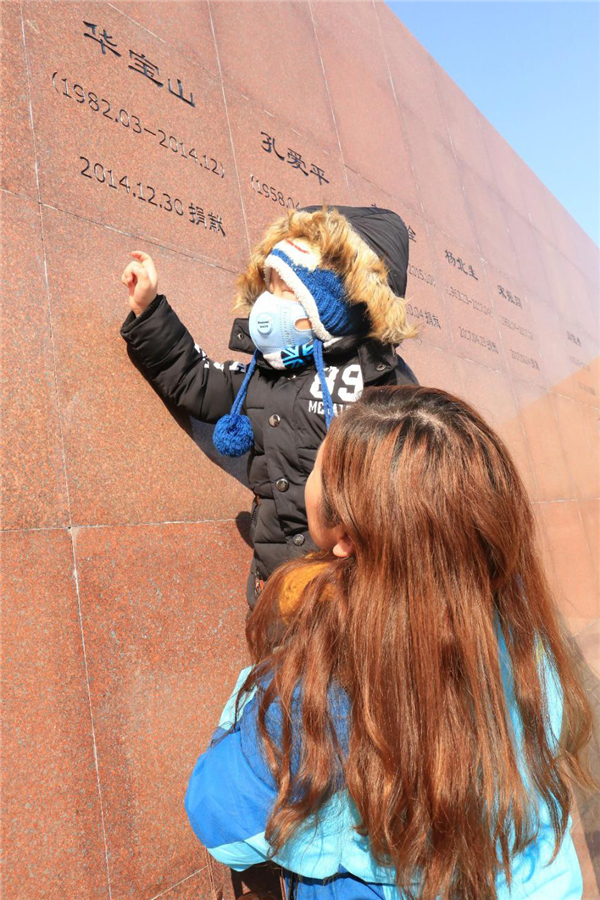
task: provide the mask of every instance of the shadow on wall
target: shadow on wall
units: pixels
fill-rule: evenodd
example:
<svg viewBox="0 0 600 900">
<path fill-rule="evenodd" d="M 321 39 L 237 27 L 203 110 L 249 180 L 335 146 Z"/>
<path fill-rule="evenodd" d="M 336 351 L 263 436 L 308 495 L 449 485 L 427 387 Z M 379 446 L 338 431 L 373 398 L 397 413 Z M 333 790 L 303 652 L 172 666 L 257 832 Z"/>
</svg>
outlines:
<svg viewBox="0 0 600 900">
<path fill-rule="evenodd" d="M 155 393 L 159 396 L 169 413 L 180 428 L 185 432 L 208 459 L 245 487 L 249 487 L 247 475 L 247 457 L 235 458 L 221 455 L 214 446 L 212 439 L 214 426 L 201 422 L 180 409 L 176 405 L 162 397 L 134 356 L 128 345 L 127 352 L 130 361 Z M 243 510 L 237 514 L 235 522 L 241 537 L 248 546 L 252 546 L 250 539 L 250 529 L 251 515 L 249 511 Z"/>
</svg>

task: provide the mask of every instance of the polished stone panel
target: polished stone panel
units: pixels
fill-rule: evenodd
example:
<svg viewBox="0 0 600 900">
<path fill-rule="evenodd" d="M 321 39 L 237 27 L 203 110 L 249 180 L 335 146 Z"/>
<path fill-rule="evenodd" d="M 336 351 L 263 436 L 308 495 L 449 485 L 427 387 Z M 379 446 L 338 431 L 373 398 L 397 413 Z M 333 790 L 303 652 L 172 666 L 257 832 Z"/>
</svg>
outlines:
<svg viewBox="0 0 600 900">
<path fill-rule="evenodd" d="M 495 187 L 495 180 L 480 122 L 480 116 L 476 107 L 452 80 L 441 67 L 434 63 L 436 81 L 441 103 L 444 110 L 453 147 L 457 157 L 490 186 Z"/>
<path fill-rule="evenodd" d="M 528 216 L 534 227 L 544 238 L 556 246 L 558 242 L 550 214 L 549 191 L 537 176 L 520 158 L 517 165 L 518 178 L 523 192 Z"/>
<path fill-rule="evenodd" d="M 106 3 L 96 2 L 88 12 L 79 3 L 41 3 L 34 0 L 23 5 L 29 24 L 26 38 L 31 70 L 31 95 L 36 139 L 40 148 L 38 163 L 41 200 L 50 205 L 174 247 L 181 251 L 239 265 L 243 254 L 245 233 L 221 83 L 188 56 L 182 55 Z"/>
<path fill-rule="evenodd" d="M 376 9 L 379 20 L 383 46 L 397 101 L 400 106 L 408 109 L 423 120 L 424 124 L 445 142 L 449 143 L 449 132 L 435 77 L 437 66 L 432 58 L 385 3 L 376 3 Z"/>
<path fill-rule="evenodd" d="M 536 487 L 534 498 L 540 500 L 562 500 L 575 498 L 575 492 L 570 472 L 568 470 L 550 394 L 538 386 L 515 380 L 513 384 L 529 450 L 533 465 Z"/>
<path fill-rule="evenodd" d="M 323 149 L 312 139 L 304 136 L 248 99 L 228 84 L 225 89 L 229 121 L 236 155 L 240 192 L 251 246 L 260 240 L 266 227 L 277 218 L 286 215 L 286 210 L 325 203 L 351 204 L 349 187 L 339 151 Z"/>
<path fill-rule="evenodd" d="M 340 150 L 326 82 L 320 59 L 320 51 L 313 18 L 313 7 L 307 2 L 269 2 L 217 0 L 210 5 L 220 63 L 225 81 L 252 99 L 257 106 L 299 132 L 303 138 L 332 153 Z"/>
<path fill-rule="evenodd" d="M 160 40 L 170 45 L 178 55 L 188 55 L 214 76 L 219 76 L 219 67 L 211 23 L 211 11 L 214 12 L 214 4 L 209 4 L 208 0 L 111 0 L 111 6 L 115 8 L 150 32 Z"/>
<path fill-rule="evenodd" d="M 418 118 L 408 110 L 402 110 L 402 118 L 413 169 L 425 217 L 445 233 L 474 250 L 478 249 L 474 227 L 467 208 L 462 186 L 457 162 L 450 146 L 443 141 Z"/>
<path fill-rule="evenodd" d="M 67 897 L 106 900 L 109 896 L 102 814 L 102 800 L 95 761 L 95 742 L 89 702 L 71 539 L 65 529 L 6 533 L 2 535 L 3 592 L 2 635 L 2 790 L 3 898 L 10 899 L 44 900 Z"/>
<path fill-rule="evenodd" d="M 534 498 L 536 489 L 532 471 L 532 458 L 524 433 L 523 412 L 519 409 L 510 380 L 505 373 L 481 365 L 468 359 L 462 359 L 461 365 L 465 397 L 497 431 L 506 443 L 521 477 L 530 496 Z"/>
<path fill-rule="evenodd" d="M 575 501 L 546 503 L 542 505 L 542 514 L 546 523 L 548 538 L 558 582 L 564 600 L 571 604 L 579 615 L 597 621 L 598 617 L 598 600 L 597 585 L 578 506 Z M 595 655 L 596 665 L 598 661 Z"/>
<path fill-rule="evenodd" d="M 1 401 L 2 441 L 0 453 L 2 473 L 1 523 L 3 528 L 29 528 L 69 524 L 69 517 L 55 371 L 53 339 L 50 317 L 50 301 L 45 274 L 44 245 L 38 204 L 26 199 L 4 192 L 0 195 L 2 279 L 1 330 L 0 344 L 3 365 Z M 16 246 L 29 247 L 27 260 L 13 251 Z"/>
<path fill-rule="evenodd" d="M 506 204 L 490 185 L 473 170 L 460 163 L 461 178 L 469 210 L 483 258 L 488 262 L 507 274 L 514 269 L 515 253 L 508 228 L 505 212 Z"/>
<path fill-rule="evenodd" d="M 406 341 L 400 349 L 400 353 L 413 370 L 418 375 L 420 384 L 444 390 L 461 398 L 465 397 L 463 383 L 461 361 L 457 356 L 446 351 L 428 346 L 423 339 Z"/>
<path fill-rule="evenodd" d="M 445 306 L 453 337 L 454 351 L 457 355 L 496 369 L 507 369 L 498 326 L 498 321 L 485 277 L 485 263 L 475 249 L 471 249 L 448 237 L 436 227 L 430 227 L 431 248 L 437 271 L 439 287 L 443 292 Z"/>
<path fill-rule="evenodd" d="M 515 253 L 515 265 L 511 266 L 510 272 L 524 282 L 528 289 L 534 293 L 543 304 L 552 305 L 552 298 L 545 269 L 543 265 L 536 237 L 536 233 L 525 213 L 525 217 L 515 210 L 511 205 L 507 204 L 504 209 L 504 214 L 511 238 Z"/>
<path fill-rule="evenodd" d="M 249 506 L 244 460 L 233 460 L 220 456 L 212 445 L 212 426 L 192 422 L 186 413 L 169 408 L 132 363 L 119 331 L 129 310 L 128 293 L 120 278 L 134 248 L 151 253 L 157 269 L 160 287 L 206 353 L 220 362 L 234 357 L 227 347 L 232 324 L 233 274 L 228 271 L 58 211 L 44 208 L 43 213 L 57 365 L 57 377 L 73 524 L 104 524 L 230 518 Z"/>
<path fill-rule="evenodd" d="M 233 522 L 79 529 L 74 537 L 88 665 L 91 709 L 94 722 L 113 897 L 153 897 L 205 865 L 204 853 L 191 831 L 183 804 L 188 779 L 198 756 L 205 750 L 241 668 L 247 664 L 244 635 L 246 573 L 250 555 Z"/>
<path fill-rule="evenodd" d="M 255 884 L 210 861 L 189 828 L 182 801 L 190 771 L 209 739 L 239 669 L 245 662 L 246 579 L 249 565 L 247 460 L 221 458 L 212 445 L 212 426 L 163 401 L 136 367 L 119 332 L 129 307 L 121 273 L 137 248 L 153 256 L 163 292 L 200 347 L 218 362 L 249 360 L 229 350 L 236 280 L 267 226 L 291 208 L 317 204 L 379 206 L 397 211 L 410 229 L 406 313 L 421 333 L 398 349 L 422 384 L 444 389 L 470 402 L 504 438 L 531 498 L 542 562 L 559 609 L 586 662 L 584 684 L 595 710 L 600 707 L 599 608 L 600 255 L 596 245 L 382 1 L 304 2 L 297 0 L 90 0 L 1 0 L 2 303 L 3 645 L 3 885 L 7 900 L 160 900 L 234 900 Z M 591 799 L 577 793 L 573 833 L 584 876 L 586 900 L 598 900 L 599 821 Z M 589 758 L 598 773 L 600 755 L 594 743 Z"/>
<path fill-rule="evenodd" d="M 597 410 L 573 400 L 551 392 L 551 402 L 554 410 L 564 454 L 573 480 L 576 496 L 581 500 L 591 500 L 600 497 L 600 460 L 598 452 L 598 438 L 599 418 Z"/>
<path fill-rule="evenodd" d="M 369 179 L 413 208 L 419 209 L 419 201 L 407 145 L 384 54 L 378 18 L 373 4 L 357 0 L 350 3 L 319 3 L 312 5 L 321 55 L 345 164 Z M 361 85 L 360 91 L 349 89 L 349 85 Z"/>
<path fill-rule="evenodd" d="M 527 211 L 517 172 L 519 157 L 510 145 L 485 117 L 479 112 L 479 122 L 488 156 L 494 176 L 493 184 L 495 184 L 500 195 L 520 216 L 527 216 Z"/>
<path fill-rule="evenodd" d="M 29 27 L 27 20 L 23 23 L 20 3 L 15 0 L 4 0 L 0 5 L 0 28 L 2 35 L 2 52 L 0 56 L 0 105 L 3 113 L 0 119 L 0 139 L 2 162 L 0 169 L 0 188 L 36 199 L 37 189 L 35 170 L 35 149 L 30 114 L 29 83 L 23 29 Z"/>
<path fill-rule="evenodd" d="M 503 346 L 508 371 L 513 378 L 532 382 L 541 386 L 547 386 L 543 368 L 541 339 L 534 324 L 530 302 L 527 298 L 527 288 L 513 275 L 506 275 L 487 263 L 485 267 L 485 276 Z"/>
</svg>

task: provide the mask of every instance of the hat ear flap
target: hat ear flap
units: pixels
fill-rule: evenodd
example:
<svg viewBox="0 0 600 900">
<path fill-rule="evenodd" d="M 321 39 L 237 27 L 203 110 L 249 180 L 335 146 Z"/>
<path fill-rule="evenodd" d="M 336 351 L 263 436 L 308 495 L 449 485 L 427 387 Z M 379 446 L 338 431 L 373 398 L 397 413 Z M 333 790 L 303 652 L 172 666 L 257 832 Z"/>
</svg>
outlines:
<svg viewBox="0 0 600 900">
<path fill-rule="evenodd" d="M 294 215 L 298 215 L 297 210 L 288 210 L 287 214 L 270 225 L 259 244 L 255 246 L 251 253 L 249 262 L 245 272 L 238 276 L 235 283 L 234 311 L 245 315 L 249 313 L 255 300 L 264 291 L 264 270 L 265 260 L 275 245 L 285 237 L 289 235 Z"/>
</svg>

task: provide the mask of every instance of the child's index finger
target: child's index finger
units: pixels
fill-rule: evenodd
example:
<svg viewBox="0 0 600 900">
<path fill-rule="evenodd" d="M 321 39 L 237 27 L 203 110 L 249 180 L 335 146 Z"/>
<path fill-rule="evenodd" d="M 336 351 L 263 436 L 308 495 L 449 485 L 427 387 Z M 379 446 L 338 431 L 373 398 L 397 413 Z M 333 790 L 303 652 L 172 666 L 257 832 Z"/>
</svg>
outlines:
<svg viewBox="0 0 600 900">
<path fill-rule="evenodd" d="M 131 251 L 131 255 L 137 257 L 138 257 L 142 260 L 148 259 L 150 258 L 148 254 L 143 251 L 139 251 L 135 250 L 137 251 Z"/>
</svg>

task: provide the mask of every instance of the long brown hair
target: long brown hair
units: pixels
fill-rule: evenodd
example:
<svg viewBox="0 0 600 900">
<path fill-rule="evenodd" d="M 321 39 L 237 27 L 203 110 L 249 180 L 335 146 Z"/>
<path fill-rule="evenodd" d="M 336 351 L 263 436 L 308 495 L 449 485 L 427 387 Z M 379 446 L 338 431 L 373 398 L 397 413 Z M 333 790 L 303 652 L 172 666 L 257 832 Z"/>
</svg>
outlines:
<svg viewBox="0 0 600 900">
<path fill-rule="evenodd" d="M 398 888 L 409 898 L 456 900 L 496 900 L 495 880 L 502 869 L 511 884 L 511 859 L 535 839 L 539 828 L 533 790 L 548 807 L 558 850 L 570 813 L 570 781 L 592 789 L 595 783 L 579 753 L 591 737 L 592 713 L 581 684 L 576 655 L 551 595 L 536 546 L 533 517 L 525 489 L 503 442 L 469 404 L 443 391 L 414 386 L 371 389 L 332 422 L 322 453 L 323 517 L 330 525 L 341 524 L 353 540 L 356 554 L 344 560 L 322 552 L 323 565 L 304 590 L 289 620 L 282 621 L 277 598 L 291 570 L 314 563 L 315 557 L 285 564 L 271 577 L 247 625 L 247 638 L 255 666 L 244 687 L 260 686 L 259 728 L 279 793 L 265 832 L 274 852 L 344 783 L 357 809 L 376 861 L 395 868 Z M 499 622 L 509 655 L 518 720 L 522 730 L 523 757 L 519 765 L 503 681 L 496 628 Z M 563 724 L 558 743 L 549 734 L 550 711 L 540 659 L 551 659 L 563 697 Z M 342 751 L 328 699 L 332 685 L 339 685 L 349 698 L 349 739 Z M 293 767 L 293 710 L 301 686 L 301 750 L 299 766 Z M 265 715 L 274 700 L 281 705 L 283 727 L 277 741 L 268 731 Z"/>
</svg>

